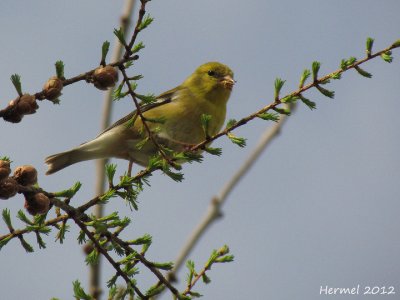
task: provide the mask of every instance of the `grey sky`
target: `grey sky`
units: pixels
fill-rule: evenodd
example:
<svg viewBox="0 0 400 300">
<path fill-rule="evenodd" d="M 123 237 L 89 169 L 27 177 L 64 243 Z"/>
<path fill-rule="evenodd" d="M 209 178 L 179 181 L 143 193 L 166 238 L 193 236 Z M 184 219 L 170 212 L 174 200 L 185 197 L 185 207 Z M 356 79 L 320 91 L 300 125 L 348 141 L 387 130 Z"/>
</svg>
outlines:
<svg viewBox="0 0 400 300">
<path fill-rule="evenodd" d="M 210 273 L 212 283 L 207 286 L 201 283 L 195 288 L 208 299 L 323 299 L 329 297 L 319 295 L 320 286 L 345 287 L 362 286 L 394 286 L 397 295 L 374 295 L 371 299 L 397 299 L 400 292 L 399 232 L 400 186 L 399 135 L 400 53 L 397 49 L 392 65 L 377 58 L 363 67 L 374 75 L 370 80 L 351 71 L 327 87 L 336 91 L 335 99 L 329 99 L 314 91 L 305 95 L 318 104 L 315 112 L 301 105 L 289 120 L 282 132 L 232 194 L 223 208 L 224 218 L 209 230 L 191 256 L 200 268 L 212 250 L 228 243 L 235 258 L 235 263 L 215 266 Z M 219 0 L 189 1 L 185 0 L 161 1 L 153 0 L 148 5 L 148 11 L 156 21 L 138 37 L 147 45 L 131 72 L 145 75 L 138 88 L 142 92 L 160 93 L 177 85 L 199 65 L 209 60 L 218 60 L 231 66 L 238 82 L 230 99 L 228 117 L 238 119 L 273 101 L 273 79 L 280 77 L 287 80 L 282 93 L 296 89 L 300 75 L 315 60 L 321 61 L 321 75 L 336 70 L 343 58 L 365 56 L 365 41 L 368 36 L 375 38 L 374 50 L 381 50 L 400 38 L 400 2 L 396 0 L 378 1 L 253 1 Z M 0 49 L 0 108 L 16 95 L 9 78 L 14 73 L 21 74 L 24 92 L 37 92 L 54 72 L 53 62 L 61 58 L 66 65 L 66 76 L 70 77 L 95 67 L 99 63 L 101 43 L 106 40 L 113 41 L 113 28 L 117 26 L 123 1 L 3 1 L 0 5 L 0 25 L 3 40 Z M 243 161 L 269 123 L 257 119 L 235 133 L 248 139 L 248 146 L 242 150 L 223 137 L 213 144 L 224 149 L 221 157 L 206 156 L 204 163 L 184 166 L 185 182 L 177 184 L 158 172 L 151 179 L 151 186 L 140 195 L 140 212 L 131 212 L 121 200 L 112 201 L 107 210 L 130 216 L 134 223 L 124 236 L 132 238 L 150 232 L 154 241 L 148 255 L 154 261 L 172 261 L 186 238 L 205 211 L 211 198 Z M 64 89 L 59 107 L 43 101 L 35 115 L 25 117 L 20 124 L 0 123 L 0 155 L 10 155 L 14 166 L 31 163 L 38 168 L 40 185 L 49 192 L 65 189 L 78 180 L 84 185 L 75 202 L 80 203 L 93 196 L 94 162 L 77 164 L 51 176 L 45 176 L 44 157 L 65 150 L 97 136 L 103 93 L 82 82 Z M 62 246 L 54 242 L 54 232 L 46 240 L 48 248 L 27 255 L 16 239 L 4 248 L 0 254 L 2 299 L 49 299 L 53 297 L 71 300 L 73 280 L 78 279 L 87 285 L 87 271 L 81 249 L 76 243 L 77 230 L 73 229 Z M 117 120 L 134 108 L 129 99 L 115 103 L 113 119 Z M 1 203 L 1 208 L 10 208 L 14 216 L 23 206 L 22 195 Z M 154 276 L 145 272 L 140 282 L 147 286 L 155 282 Z M 363 295 L 330 297 L 330 299 L 362 299 Z M 104 283 L 113 273 L 112 268 L 105 264 Z M 116 161 L 120 175 L 128 164 L 123 161 Z M 0 223 L 0 234 L 7 232 L 4 223 Z M 180 272 L 180 287 L 184 286 L 184 273 Z"/>
</svg>

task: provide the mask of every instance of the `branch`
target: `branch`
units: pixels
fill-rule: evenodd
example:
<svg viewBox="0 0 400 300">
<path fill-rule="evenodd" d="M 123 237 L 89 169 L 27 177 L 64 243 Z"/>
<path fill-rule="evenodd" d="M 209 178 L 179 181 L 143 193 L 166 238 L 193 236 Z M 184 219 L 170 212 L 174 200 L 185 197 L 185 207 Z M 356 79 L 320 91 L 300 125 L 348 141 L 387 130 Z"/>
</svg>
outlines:
<svg viewBox="0 0 400 300">
<path fill-rule="evenodd" d="M 148 125 L 144 116 L 140 105 L 138 101 L 137 102 L 136 94 L 132 88 L 131 83 L 130 85 L 130 80 L 127 74 L 124 66 L 122 65 L 123 66 L 119 66 L 121 72 L 123 76 L 123 79 L 128 89 L 128 92 L 132 99 L 136 108 L 136 113 L 134 117 L 132 118 L 137 118 L 135 117 L 139 116 L 146 131 L 149 138 L 158 150 L 164 160 L 166 160 L 170 165 L 175 166 L 177 165 L 165 154 L 165 153 L 161 147 L 156 140 Z"/>
<path fill-rule="evenodd" d="M 159 282 L 163 283 L 174 295 L 179 296 L 179 291 L 171 285 L 171 284 L 162 274 L 158 269 L 154 267 L 152 263 L 147 260 L 144 256 L 144 255 L 137 252 L 130 248 L 128 244 L 117 237 L 113 235 L 109 235 L 107 232 L 106 236 L 111 240 L 113 240 L 116 242 L 129 254 L 134 254 L 135 258 L 136 258 L 152 272 L 159 280 Z"/>
<path fill-rule="evenodd" d="M 142 30 L 141 25 L 146 11 L 145 7 L 148 1 L 151 1 L 149 0 L 140 0 L 141 2 L 141 6 L 139 10 L 139 14 L 137 22 L 135 27 L 134 32 L 129 43 L 126 47 L 126 51 L 124 55 L 124 58 L 130 57 L 132 53 L 131 54 L 132 48 L 133 46 L 136 41 L 138 35 L 141 30 Z"/>
<path fill-rule="evenodd" d="M 228 246 L 224 245 L 224 246 L 217 250 L 213 250 L 211 255 L 201 271 L 198 274 L 195 270 L 195 266 L 193 261 L 188 261 L 186 265 L 189 271 L 187 278 L 187 287 L 181 295 L 189 295 L 198 297 L 202 296 L 196 292 L 193 292 L 193 288 L 201 277 L 206 284 L 212 280 L 207 276 L 206 272 L 210 270 L 214 263 L 226 263 L 234 261 L 234 255 L 229 255 L 229 250 Z"/>
<path fill-rule="evenodd" d="M 113 259 L 108 253 L 99 243 L 95 237 L 93 235 L 87 228 L 76 216 L 72 216 L 72 217 L 75 222 L 88 237 L 92 242 L 96 248 L 109 262 L 114 268 L 119 276 L 121 276 L 125 281 L 127 285 L 127 286 L 131 286 L 134 290 L 141 298 L 142 299 L 147 299 L 147 298 L 137 287 L 127 275 L 123 272 L 118 264 Z"/>
<path fill-rule="evenodd" d="M 84 80 L 88 82 L 93 82 L 92 77 L 97 68 L 80 74 L 66 80 L 63 75 L 63 68 L 64 66 L 61 61 L 62 67 L 60 73 L 58 68 L 57 71 L 57 80 L 59 80 L 59 91 L 55 97 L 50 96 L 46 87 L 47 82 L 44 89 L 31 95 L 22 93 L 20 79 L 18 75 L 17 76 L 13 75 L 12 79 L 19 95 L 19 97 L 12 102 L 12 100 L 6 108 L 0 110 L 0 118 L 15 123 L 21 122 L 23 116 L 27 114 L 32 114 L 36 112 L 37 107 L 36 100 L 42 101 L 46 99 L 54 103 L 59 103 L 57 96 L 61 95 L 62 88 L 71 84 Z M 142 4 L 139 13 L 139 18 L 130 42 L 129 45 L 124 44 L 126 50 L 122 59 L 109 64 L 109 66 L 116 67 L 122 67 L 127 63 L 138 59 L 139 55 L 133 55 L 132 48 L 136 40 L 138 33 L 144 29 L 142 25 L 143 17 L 145 13 L 145 9 L 146 3 L 150 0 L 140 0 Z M 24 95 L 29 96 L 31 107 L 26 111 L 18 111 L 17 104 Z M 121 20 L 122 24 L 121 27 L 125 26 L 128 19 L 123 17 Z M 129 15 L 125 15 L 125 17 L 129 17 Z M 121 43 L 124 42 L 120 39 Z"/>
<path fill-rule="evenodd" d="M 250 115 L 241 119 L 235 124 L 204 141 L 192 147 L 190 150 L 194 151 L 195 150 L 202 149 L 209 143 L 224 135 L 225 135 L 241 126 L 246 124 L 254 119 L 259 117 L 259 115 L 264 113 L 272 109 L 274 109 L 281 104 L 283 99 L 291 97 L 295 98 L 301 96 L 302 93 L 320 85 L 325 83 L 336 76 L 339 77 L 343 73 L 349 70 L 358 68 L 361 65 L 379 56 L 382 56 L 394 49 L 400 47 L 400 41 L 394 43 L 390 46 L 384 49 L 373 54 L 367 55 L 367 57 L 363 59 L 357 61 L 343 68 L 337 69 L 337 70 L 322 77 L 316 79 L 311 83 L 302 87 L 295 91 L 283 97 L 275 99 L 275 101 L 257 111 Z"/>
<path fill-rule="evenodd" d="M 17 237 L 25 235 L 23 234 L 34 232 L 35 230 L 29 228 L 25 228 L 23 229 L 13 230 L 11 233 L 0 236 L 0 241 L 7 239 L 11 239 Z M 67 214 L 63 215 L 47 221 L 44 224 L 44 226 L 53 226 L 61 222 L 68 220 L 71 217 Z"/>
</svg>

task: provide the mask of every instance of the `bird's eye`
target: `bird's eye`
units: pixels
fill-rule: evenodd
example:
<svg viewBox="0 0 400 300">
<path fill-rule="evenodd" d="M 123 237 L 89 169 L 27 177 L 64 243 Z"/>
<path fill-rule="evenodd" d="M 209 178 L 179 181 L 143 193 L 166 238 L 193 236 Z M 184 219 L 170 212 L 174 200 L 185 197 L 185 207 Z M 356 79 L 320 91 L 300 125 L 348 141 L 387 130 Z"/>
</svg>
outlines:
<svg viewBox="0 0 400 300">
<path fill-rule="evenodd" d="M 216 72 L 212 70 L 209 70 L 208 73 L 209 76 L 215 76 L 216 74 Z"/>
</svg>

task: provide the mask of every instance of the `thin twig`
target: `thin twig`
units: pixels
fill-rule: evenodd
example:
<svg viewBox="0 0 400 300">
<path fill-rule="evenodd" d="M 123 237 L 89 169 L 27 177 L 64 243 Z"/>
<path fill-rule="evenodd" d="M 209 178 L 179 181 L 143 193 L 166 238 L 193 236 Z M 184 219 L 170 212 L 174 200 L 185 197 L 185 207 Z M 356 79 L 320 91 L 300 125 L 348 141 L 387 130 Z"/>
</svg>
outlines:
<svg viewBox="0 0 400 300">
<path fill-rule="evenodd" d="M 136 113 L 140 118 L 149 138 L 158 150 L 162 157 L 172 166 L 176 166 L 176 165 L 165 153 L 161 147 L 156 140 L 146 121 L 139 103 L 137 100 L 136 95 L 130 84 L 129 79 L 129 78 L 124 67 L 125 66 L 119 66 L 120 70 L 123 75 L 124 80 L 128 89 L 128 92 L 132 99 L 136 108 Z"/>
<path fill-rule="evenodd" d="M 196 284 L 200 278 L 202 278 L 203 274 L 204 276 L 208 270 L 205 266 L 193 279 L 188 285 L 186 289 L 184 290 L 182 294 L 185 295 L 186 295 L 191 292 L 192 289 Z"/>
<path fill-rule="evenodd" d="M 126 48 L 125 55 L 124 53 L 124 58 L 127 58 L 131 56 L 131 50 L 137 38 L 137 36 L 140 31 L 140 26 L 141 24 L 146 11 L 145 7 L 147 3 L 150 0 L 140 0 L 141 2 L 141 6 L 139 10 L 138 20 L 137 21 L 134 32 L 129 43 Z"/>
<path fill-rule="evenodd" d="M 174 287 L 171 284 L 169 280 L 165 277 L 163 275 L 158 269 L 153 266 L 153 264 L 146 259 L 143 254 L 141 254 L 135 251 L 125 242 L 116 236 L 115 235 L 111 235 L 108 233 L 106 233 L 106 236 L 110 239 L 114 241 L 122 247 L 128 254 L 135 253 L 135 257 L 144 265 L 158 278 L 160 282 L 166 286 L 174 295 L 179 295 L 179 291 Z"/>
<path fill-rule="evenodd" d="M 84 221 L 89 221 L 92 219 L 89 216 L 77 209 L 56 198 L 52 198 L 52 203 L 63 210 L 68 214 L 69 218 L 73 219 L 75 222 L 92 242 L 98 251 L 107 259 L 117 272 L 126 282 L 132 286 L 137 294 L 143 299 L 148 299 L 148 297 L 142 294 L 129 278 L 120 268 L 118 263 L 108 254 L 107 250 L 102 247 L 98 241 L 83 222 Z M 134 253 L 136 258 L 152 272 L 159 280 L 169 288 L 174 295 L 179 295 L 179 291 L 171 285 L 169 281 L 162 274 L 158 269 L 141 254 L 132 249 L 128 243 L 122 240 L 115 234 L 107 230 L 101 233 L 109 240 L 113 241 L 123 248 L 128 255 Z"/>
<path fill-rule="evenodd" d="M 74 215 L 72 215 L 72 217 L 75 222 L 92 242 L 93 244 L 96 248 L 109 262 L 114 268 L 119 276 L 120 276 L 124 279 L 127 284 L 128 285 L 132 286 L 132 287 L 137 294 L 142 298 L 140 299 L 148 299 L 138 288 L 126 274 L 121 269 L 118 263 L 110 256 L 106 250 L 102 247 L 94 236 L 87 228 L 82 222 L 82 221 Z"/>
<path fill-rule="evenodd" d="M 204 148 L 208 143 L 236 129 L 237 128 L 246 124 L 250 121 L 256 118 L 261 114 L 266 112 L 276 107 L 281 104 L 281 99 L 292 96 L 298 96 L 304 92 L 330 79 L 333 75 L 337 74 L 341 74 L 344 72 L 357 67 L 368 61 L 389 51 L 396 48 L 400 47 L 400 45 L 394 44 L 384 49 L 355 62 L 347 67 L 343 69 L 339 69 L 324 76 L 310 83 L 287 95 L 278 99 L 254 113 L 248 116 L 241 119 L 236 123 L 232 126 L 224 130 L 204 141 L 194 146 L 190 150 L 194 151 L 200 149 Z"/>
<path fill-rule="evenodd" d="M 0 236 L 0 241 L 1 241 L 8 238 L 13 238 L 24 235 L 24 234 L 34 232 L 35 230 L 27 228 L 25 228 L 23 229 L 13 230 L 11 233 Z M 66 214 L 47 221 L 42 225 L 45 226 L 53 226 L 57 224 L 70 218 L 71 217 L 67 214 Z"/>
</svg>

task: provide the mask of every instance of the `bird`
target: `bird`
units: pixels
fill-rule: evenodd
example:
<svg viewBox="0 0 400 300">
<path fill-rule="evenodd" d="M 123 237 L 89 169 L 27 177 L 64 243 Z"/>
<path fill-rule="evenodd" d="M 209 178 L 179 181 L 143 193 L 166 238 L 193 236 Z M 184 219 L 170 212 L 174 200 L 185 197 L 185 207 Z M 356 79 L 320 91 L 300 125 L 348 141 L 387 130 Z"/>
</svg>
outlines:
<svg viewBox="0 0 400 300">
<path fill-rule="evenodd" d="M 226 118 L 226 106 L 235 83 L 233 71 L 226 65 L 219 62 L 208 62 L 200 66 L 178 86 L 161 94 L 156 97 L 156 102 L 144 106 L 140 109 L 142 117 L 138 116 L 137 109 L 116 122 L 101 133 L 97 137 L 70 150 L 49 156 L 44 160 L 48 167 L 46 175 L 52 174 L 73 164 L 84 161 L 102 158 L 121 158 L 145 167 L 148 165 L 150 158 L 157 154 L 159 148 L 157 144 L 162 145 L 174 151 L 180 152 L 205 140 L 207 136 L 213 136 L 221 130 Z M 202 115 L 210 115 L 206 134 L 201 122 Z M 149 139 L 149 130 L 152 134 Z"/>
</svg>

